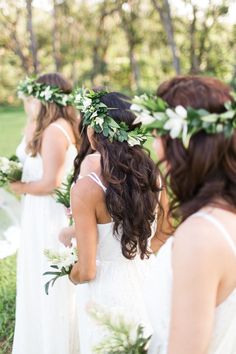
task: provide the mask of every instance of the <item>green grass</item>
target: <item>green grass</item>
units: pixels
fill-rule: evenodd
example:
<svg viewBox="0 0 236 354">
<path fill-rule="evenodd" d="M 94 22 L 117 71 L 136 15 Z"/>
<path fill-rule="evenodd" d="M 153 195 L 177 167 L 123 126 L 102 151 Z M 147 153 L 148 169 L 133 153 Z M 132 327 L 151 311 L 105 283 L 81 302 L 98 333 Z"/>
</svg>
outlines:
<svg viewBox="0 0 236 354">
<path fill-rule="evenodd" d="M 0 261 L 0 354 L 7 354 L 11 352 L 12 343 L 14 331 L 15 307 L 16 280 L 16 257 L 12 256 Z"/>
<path fill-rule="evenodd" d="M 15 306 L 16 282 L 16 256 L 12 256 L 0 261 L 0 354 L 10 354 L 11 350 L 14 330 Z M 9 156 L 13 155 L 18 144 L 21 138 L 21 133 L 23 129 L 26 119 L 23 108 L 7 107 L 0 107 L 0 156 Z"/>
<path fill-rule="evenodd" d="M 0 156 L 9 156 L 15 153 L 15 149 L 20 141 L 23 128 L 26 121 L 26 116 L 22 108 L 8 107 L 0 107 Z"/>
</svg>

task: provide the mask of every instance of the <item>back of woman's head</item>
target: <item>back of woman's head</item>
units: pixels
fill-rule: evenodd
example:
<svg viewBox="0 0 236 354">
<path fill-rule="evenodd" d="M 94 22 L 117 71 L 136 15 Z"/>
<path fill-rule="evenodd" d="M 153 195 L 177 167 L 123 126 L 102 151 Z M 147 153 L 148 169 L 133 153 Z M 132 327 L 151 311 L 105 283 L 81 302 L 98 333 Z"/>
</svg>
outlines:
<svg viewBox="0 0 236 354">
<path fill-rule="evenodd" d="M 34 157 L 40 150 L 42 141 L 42 136 L 44 131 L 51 123 L 55 122 L 58 118 L 63 118 L 71 124 L 74 133 L 78 143 L 79 138 L 78 129 L 78 123 L 76 111 L 74 107 L 70 105 L 63 106 L 58 104 L 54 102 L 48 102 L 42 103 L 41 101 L 40 109 L 37 116 L 36 121 L 36 127 L 35 131 L 34 136 L 28 147 L 29 150 Z M 61 74 L 57 73 L 50 73 L 39 76 L 35 82 L 48 85 L 51 87 L 58 87 L 62 93 L 66 94 L 70 94 L 73 88 L 70 82 L 64 78 Z"/>
<path fill-rule="evenodd" d="M 171 188 L 173 192 L 173 200 L 171 206 L 172 211 L 183 220 L 206 205 L 213 204 L 235 210 L 236 208 L 236 133 L 234 129 L 234 134 L 227 138 L 223 133 L 211 134 L 201 131 L 191 137 L 188 149 L 184 148 L 183 143 L 178 139 L 172 139 L 168 134 L 162 138 L 165 152 L 165 159 L 168 163 L 168 174 Z M 226 111 L 225 103 L 234 100 L 230 94 L 230 87 L 226 85 L 222 82 L 214 78 L 190 76 L 180 76 L 161 84 L 157 91 L 157 95 L 167 102 L 172 108 L 180 105 L 197 109 L 204 109 L 211 113 L 221 113 Z"/>
<path fill-rule="evenodd" d="M 151 235 L 151 224 L 155 219 L 154 211 L 158 201 L 158 196 L 159 190 L 157 186 L 158 171 L 156 166 L 147 153 L 141 146 L 130 146 L 127 142 L 111 141 L 101 133 L 100 134 L 94 133 L 94 144 L 96 149 L 101 155 L 101 171 L 103 179 L 107 185 L 106 200 L 107 208 L 114 222 L 114 231 L 120 233 L 122 229 L 121 243 L 123 255 L 129 259 L 134 258 L 139 251 L 141 258 L 148 256 L 148 239 Z M 128 97 L 116 92 L 104 94 L 100 99 L 102 103 L 109 107 L 108 114 L 119 124 L 123 122 L 127 124 L 130 130 L 136 129 L 133 123 L 136 117 L 130 110 L 130 106 Z M 86 127 L 83 127 L 83 116 L 80 125 L 80 130 L 82 134 L 81 143 L 81 149 L 75 163 L 75 175 L 78 176 L 81 163 L 85 156 L 92 151 L 86 133 Z"/>
</svg>

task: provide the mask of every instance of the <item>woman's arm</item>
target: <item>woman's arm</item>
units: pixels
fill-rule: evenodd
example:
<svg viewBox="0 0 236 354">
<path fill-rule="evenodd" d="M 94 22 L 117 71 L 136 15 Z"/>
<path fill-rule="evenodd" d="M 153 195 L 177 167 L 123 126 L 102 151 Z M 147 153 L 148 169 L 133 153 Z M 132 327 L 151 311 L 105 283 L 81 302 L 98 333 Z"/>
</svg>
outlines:
<svg viewBox="0 0 236 354">
<path fill-rule="evenodd" d="M 15 192 L 19 194 L 25 193 L 35 195 L 47 195 L 53 192 L 55 188 L 59 187 L 61 183 L 63 171 L 65 160 L 65 156 L 68 145 L 68 143 L 64 136 L 57 128 L 53 126 L 49 126 L 45 131 L 43 137 L 41 153 L 43 164 L 43 174 L 42 178 L 38 181 L 26 183 L 21 182 L 17 182 L 11 183 L 11 189 Z"/>
<path fill-rule="evenodd" d="M 97 239 L 98 235 L 97 234 L 96 207 L 96 195 L 94 192 L 94 183 L 87 179 L 82 179 L 76 183 L 72 190 L 71 197 L 71 203 L 74 221 L 75 223 L 75 231 L 78 248 L 78 261 L 71 270 L 70 277 L 71 281 L 75 284 L 87 282 L 93 280 L 96 275 L 96 261 Z"/>
<path fill-rule="evenodd" d="M 223 259 L 221 249 L 216 241 L 214 230 L 206 224 L 201 222 L 197 219 L 193 219 L 188 221 L 179 228 L 176 234 L 173 251 L 173 278 L 172 307 L 168 354 L 207 354 L 210 340 L 212 334 L 214 319 L 214 314 L 216 305 L 218 288 L 222 277 L 222 271 L 219 259 Z"/>
</svg>

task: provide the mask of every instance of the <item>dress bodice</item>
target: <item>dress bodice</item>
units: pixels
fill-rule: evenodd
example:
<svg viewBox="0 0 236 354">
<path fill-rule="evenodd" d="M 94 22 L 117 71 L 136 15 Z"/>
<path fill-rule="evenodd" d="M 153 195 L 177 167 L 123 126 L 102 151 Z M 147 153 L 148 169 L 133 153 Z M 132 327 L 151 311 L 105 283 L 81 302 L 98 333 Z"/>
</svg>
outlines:
<svg viewBox="0 0 236 354">
<path fill-rule="evenodd" d="M 167 352 L 169 331 L 171 312 L 170 314 L 171 306 L 171 298 L 173 277 L 172 262 L 172 250 L 174 239 L 174 237 L 170 237 L 165 244 L 160 250 L 157 256 L 156 265 L 159 274 L 157 286 L 158 286 L 157 297 L 155 301 L 157 305 L 157 310 L 155 326 L 155 336 L 151 343 L 150 354 L 156 353 L 161 354 L 166 354 Z M 213 331 L 208 354 L 232 354 L 236 353 L 236 288 L 215 310 L 215 315 Z"/>
<path fill-rule="evenodd" d="M 38 154 L 34 157 L 27 155 L 27 156 L 24 162 L 23 169 L 22 181 L 27 182 L 36 181 L 41 179 L 43 174 L 43 163 L 42 158 L 40 154 Z M 71 144 L 68 148 L 66 152 L 64 168 L 63 181 L 71 171 L 73 168 L 73 162 L 77 154 L 77 150 L 75 146 Z"/>
<path fill-rule="evenodd" d="M 121 251 L 121 247 L 119 238 L 119 234 L 115 236 L 113 230 L 114 224 L 112 221 L 111 223 L 103 224 L 99 224 L 97 225 L 98 233 L 97 256 L 97 260 L 100 261 L 116 261 L 123 260 L 123 256 Z"/>
</svg>

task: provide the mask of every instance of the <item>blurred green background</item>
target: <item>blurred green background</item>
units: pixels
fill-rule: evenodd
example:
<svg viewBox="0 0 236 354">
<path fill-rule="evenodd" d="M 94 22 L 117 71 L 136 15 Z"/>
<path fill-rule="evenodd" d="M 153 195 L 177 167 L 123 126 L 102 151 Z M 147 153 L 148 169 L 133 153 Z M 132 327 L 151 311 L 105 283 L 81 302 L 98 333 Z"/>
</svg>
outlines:
<svg viewBox="0 0 236 354">
<path fill-rule="evenodd" d="M 14 326 L 15 307 L 16 277 L 16 256 L 12 256 L 2 260 L 0 258 L 0 354 L 6 354 L 11 353 L 11 347 L 13 338 Z M 26 118 L 22 108 L 10 107 L 0 107 L 0 133 L 1 137 L 0 142 L 0 156 L 10 156 L 15 153 L 15 150 L 21 138 L 21 134 Z"/>
</svg>

